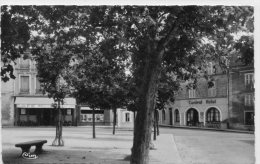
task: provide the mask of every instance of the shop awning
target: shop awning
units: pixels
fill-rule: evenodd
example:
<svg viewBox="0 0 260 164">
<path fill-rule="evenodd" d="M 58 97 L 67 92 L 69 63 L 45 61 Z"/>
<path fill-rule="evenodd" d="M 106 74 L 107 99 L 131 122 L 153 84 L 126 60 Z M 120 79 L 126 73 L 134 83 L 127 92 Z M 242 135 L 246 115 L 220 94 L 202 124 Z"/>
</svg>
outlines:
<svg viewBox="0 0 260 164">
<path fill-rule="evenodd" d="M 53 108 L 52 104 L 54 104 L 54 100 L 50 98 L 46 97 L 16 97 L 15 104 L 16 104 L 18 108 Z M 76 100 L 73 98 L 66 98 L 64 100 L 64 104 L 60 106 L 62 107 L 60 108 L 75 108 L 76 104 Z"/>
</svg>

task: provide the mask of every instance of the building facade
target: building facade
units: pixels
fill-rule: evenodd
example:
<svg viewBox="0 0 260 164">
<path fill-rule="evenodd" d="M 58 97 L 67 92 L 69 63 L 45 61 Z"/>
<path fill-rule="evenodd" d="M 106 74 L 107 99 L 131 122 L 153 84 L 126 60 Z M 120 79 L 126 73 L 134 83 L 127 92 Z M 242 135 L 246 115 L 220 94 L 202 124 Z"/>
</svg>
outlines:
<svg viewBox="0 0 260 164">
<path fill-rule="evenodd" d="M 28 59 L 19 58 L 16 62 L 14 74 L 16 76 L 15 80 L 11 79 L 6 83 L 2 82 L 2 120 L 2 124 L 12 126 L 12 125 L 19 126 L 31 126 L 42 125 L 44 126 L 55 125 L 55 118 L 57 110 L 54 108 L 55 104 L 54 100 L 49 98 L 42 93 L 40 83 L 37 77 L 36 63 L 32 60 L 30 60 L 30 55 L 31 54 L 27 53 L 22 55 L 28 55 Z M 74 98 L 68 97 L 64 99 L 64 104 L 61 105 L 62 112 L 63 116 L 64 125 L 72 125 L 76 124 L 76 102 Z"/>
<path fill-rule="evenodd" d="M 205 78 L 200 78 L 196 89 L 188 89 L 186 84 L 184 82 L 177 96 L 174 103 L 169 103 L 163 110 L 157 111 L 159 114 L 159 123 L 163 125 L 184 126 L 196 126 L 218 128 L 227 128 L 249 130 L 254 130 L 254 69 L 253 65 L 245 65 L 233 58 L 228 71 L 222 71 L 222 69 L 216 65 L 208 69 L 207 71 L 210 76 L 213 83 L 213 87 L 209 87 L 209 81 Z"/>
<path fill-rule="evenodd" d="M 36 63 L 32 60 L 30 60 L 30 55 L 31 54 L 27 53 L 28 59 L 19 58 L 16 62 L 14 74 L 16 76 L 15 80 L 11 79 L 7 82 L 1 82 L 1 104 L 2 126 L 51 126 L 55 125 L 55 118 L 57 111 L 53 106 L 58 105 L 53 100 L 42 93 L 42 89 L 39 81 L 37 77 Z M 85 126 L 92 125 L 92 109 L 85 105 L 81 104 L 77 104 L 75 99 L 67 96 L 64 100 L 64 104 L 61 105 L 64 126 Z M 112 110 L 95 109 L 95 119 L 96 125 L 106 125 L 110 126 L 113 125 L 113 115 Z M 117 114 L 117 126 L 124 127 L 131 127 L 133 120 L 133 113 L 128 111 L 125 109 L 118 109 Z"/>
<path fill-rule="evenodd" d="M 214 127 L 227 126 L 224 124 L 220 124 L 224 121 L 228 119 L 228 112 L 227 89 L 227 80 L 226 75 L 222 74 L 217 74 L 213 76 L 214 80 L 214 87 L 208 87 L 208 80 L 202 78 L 198 80 L 198 87 L 195 89 L 188 89 L 184 83 L 174 103 L 170 103 L 161 111 L 159 111 L 159 116 L 162 118 L 159 118 L 161 124 L 181 126 L 199 126 Z"/>
<path fill-rule="evenodd" d="M 255 100 L 254 76 L 254 66 L 253 64 L 249 65 L 246 65 L 240 62 L 231 62 L 230 75 L 230 89 L 229 93 L 230 97 L 230 110 L 231 112 L 230 119 L 231 125 L 230 123 L 231 128 L 250 130 L 254 130 Z M 234 57 L 233 57 L 232 61 L 238 61 L 236 56 Z"/>
<path fill-rule="evenodd" d="M 118 108 L 117 110 L 116 119 L 116 126 L 119 127 L 133 127 L 134 116 L 132 112 L 125 109 Z M 94 110 L 95 116 L 95 124 L 97 125 L 101 125 L 112 126 L 113 124 L 113 111 L 111 110 L 96 109 Z M 80 118 L 78 121 L 78 124 L 79 126 L 83 126 L 92 125 L 93 121 L 93 113 L 92 115 L 93 110 L 86 105 L 78 105 Z"/>
</svg>

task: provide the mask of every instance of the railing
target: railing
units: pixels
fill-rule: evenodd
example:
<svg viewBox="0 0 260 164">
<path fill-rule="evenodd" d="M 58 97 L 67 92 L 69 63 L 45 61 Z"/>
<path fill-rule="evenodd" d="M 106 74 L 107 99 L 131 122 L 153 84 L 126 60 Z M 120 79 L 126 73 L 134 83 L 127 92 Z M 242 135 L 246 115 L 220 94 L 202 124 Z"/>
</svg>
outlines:
<svg viewBox="0 0 260 164">
<path fill-rule="evenodd" d="M 20 94 L 29 94 L 29 89 L 25 89 L 21 88 L 20 90 Z"/>
<path fill-rule="evenodd" d="M 205 126 L 204 127 L 204 122 L 195 122 L 189 121 L 191 122 L 187 122 L 187 126 L 201 127 L 204 128 L 202 127 L 209 128 L 213 128 L 220 129 L 221 127 L 221 122 L 207 122 Z"/>
<path fill-rule="evenodd" d="M 211 128 L 215 128 L 220 129 L 221 127 L 221 122 L 207 122 L 206 125 L 206 127 Z"/>
</svg>

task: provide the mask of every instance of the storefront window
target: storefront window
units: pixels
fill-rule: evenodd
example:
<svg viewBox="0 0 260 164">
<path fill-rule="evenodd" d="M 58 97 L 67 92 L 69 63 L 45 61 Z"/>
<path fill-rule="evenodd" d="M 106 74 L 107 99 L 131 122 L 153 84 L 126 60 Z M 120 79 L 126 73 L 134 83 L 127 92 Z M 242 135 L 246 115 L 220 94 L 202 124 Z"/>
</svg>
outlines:
<svg viewBox="0 0 260 164">
<path fill-rule="evenodd" d="M 92 115 L 93 109 L 92 111 L 89 107 L 87 110 L 83 109 L 83 111 L 81 108 L 81 122 L 92 122 L 93 120 L 93 113 Z M 103 122 L 104 120 L 104 110 L 95 110 L 95 121 L 98 122 Z"/>
<path fill-rule="evenodd" d="M 220 120 L 220 111 L 219 113 L 218 109 L 214 108 L 210 108 L 207 112 L 207 122 L 219 122 Z"/>
<path fill-rule="evenodd" d="M 67 115 L 71 115 L 71 109 L 67 109 Z"/>
<path fill-rule="evenodd" d="M 26 109 L 21 109 L 21 115 L 25 115 L 26 113 Z"/>
</svg>

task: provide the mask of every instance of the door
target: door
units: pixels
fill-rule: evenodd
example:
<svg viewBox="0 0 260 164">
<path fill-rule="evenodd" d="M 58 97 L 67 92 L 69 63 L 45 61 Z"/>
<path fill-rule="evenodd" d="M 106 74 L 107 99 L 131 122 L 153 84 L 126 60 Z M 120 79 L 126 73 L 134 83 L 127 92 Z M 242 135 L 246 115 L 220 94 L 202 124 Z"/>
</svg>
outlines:
<svg viewBox="0 0 260 164">
<path fill-rule="evenodd" d="M 173 121 L 172 108 L 169 108 L 170 121 L 170 125 L 173 125 Z"/>
<path fill-rule="evenodd" d="M 196 109 L 192 108 L 188 110 L 187 113 L 187 125 L 190 126 L 197 126 L 199 122 L 199 120 L 198 111 Z"/>
<path fill-rule="evenodd" d="M 47 126 L 51 125 L 51 118 L 50 120 L 51 116 L 51 112 L 50 109 L 43 109 L 42 112 L 42 117 L 41 121 L 42 119 L 41 123 L 42 125 Z"/>
</svg>

